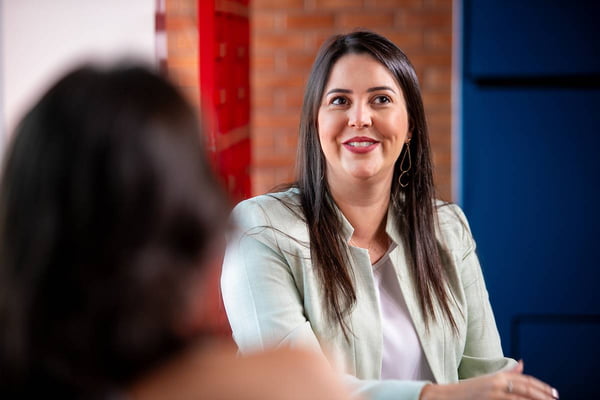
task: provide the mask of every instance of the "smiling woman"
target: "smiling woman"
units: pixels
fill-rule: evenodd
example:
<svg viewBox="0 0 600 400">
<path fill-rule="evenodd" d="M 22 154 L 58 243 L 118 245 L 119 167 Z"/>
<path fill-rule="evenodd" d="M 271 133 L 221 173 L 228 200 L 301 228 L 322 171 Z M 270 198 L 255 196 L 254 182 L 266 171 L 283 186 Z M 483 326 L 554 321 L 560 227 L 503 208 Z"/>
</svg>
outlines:
<svg viewBox="0 0 600 400">
<path fill-rule="evenodd" d="M 357 32 L 332 37 L 322 47 L 314 63 L 306 88 L 300 126 L 297 182 L 286 191 L 260 196 L 238 204 L 233 215 L 240 231 L 229 243 L 222 276 L 223 297 L 235 340 L 243 353 L 272 346 L 306 346 L 324 354 L 344 372 L 349 385 L 358 393 L 373 399 L 515 399 L 553 399 L 554 389 L 536 379 L 522 375 L 523 365 L 504 357 L 468 223 L 459 207 L 435 200 L 429 141 L 419 86 L 414 69 L 404 53 L 386 38 L 371 32 Z"/>
<path fill-rule="evenodd" d="M 392 178 L 394 165 L 404 145 L 410 138 L 408 127 L 408 117 L 401 88 L 388 70 L 371 56 L 363 54 L 350 54 L 341 58 L 333 67 L 318 114 L 318 131 L 323 152 L 327 161 L 327 179 L 333 191 L 332 185 L 343 187 L 354 184 L 356 179 L 365 180 L 384 180 L 388 185 Z"/>
</svg>

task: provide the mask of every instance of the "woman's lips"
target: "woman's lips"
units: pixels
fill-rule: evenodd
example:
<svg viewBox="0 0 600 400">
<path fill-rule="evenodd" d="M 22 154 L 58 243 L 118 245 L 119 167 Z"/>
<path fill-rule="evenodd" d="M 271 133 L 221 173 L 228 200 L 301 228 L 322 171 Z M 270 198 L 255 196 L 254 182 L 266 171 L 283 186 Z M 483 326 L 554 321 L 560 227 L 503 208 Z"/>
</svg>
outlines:
<svg viewBox="0 0 600 400">
<path fill-rule="evenodd" d="M 350 151 L 354 153 L 360 154 L 367 153 L 371 151 L 376 148 L 379 142 L 371 138 L 365 137 L 354 137 L 342 143 L 345 148 Z"/>
</svg>

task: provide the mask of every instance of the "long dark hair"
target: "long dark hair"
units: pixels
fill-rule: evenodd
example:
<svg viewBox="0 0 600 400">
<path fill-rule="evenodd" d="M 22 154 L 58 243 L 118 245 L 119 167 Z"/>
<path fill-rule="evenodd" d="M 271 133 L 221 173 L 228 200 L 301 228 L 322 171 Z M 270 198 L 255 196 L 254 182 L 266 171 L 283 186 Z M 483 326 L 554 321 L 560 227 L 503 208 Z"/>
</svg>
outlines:
<svg viewBox="0 0 600 400">
<path fill-rule="evenodd" d="M 301 204 L 308 225 L 312 257 L 324 289 L 324 296 L 329 318 L 339 324 L 346 336 L 349 330 L 345 318 L 356 301 L 356 293 L 349 268 L 347 245 L 339 234 L 342 224 L 336 212 L 336 207 L 326 180 L 326 162 L 319 140 L 317 118 L 324 90 L 332 67 L 343 56 L 349 54 L 368 54 L 385 66 L 397 81 L 403 92 L 409 118 L 409 130 L 412 134 L 410 145 L 410 155 L 412 167 L 408 176 L 407 187 L 402 187 L 399 182 L 400 165 L 406 146 L 395 164 L 391 193 L 391 209 L 399 224 L 399 230 L 409 251 L 413 276 L 418 291 L 420 308 L 426 317 L 426 323 L 436 320 L 435 305 L 436 299 L 442 309 L 444 318 L 456 329 L 456 324 L 449 305 L 450 299 L 447 289 L 446 271 L 443 267 L 441 249 L 435 237 L 435 194 L 429 140 L 423 104 L 415 71 L 405 54 L 395 45 L 384 37 L 372 32 L 359 31 L 348 34 L 333 36 L 322 46 L 313 65 L 306 87 L 301 118 L 297 164 L 297 182 L 301 195 Z"/>
<path fill-rule="evenodd" d="M 107 69 L 84 67 L 70 73 L 49 90 L 24 118 L 18 127 L 4 167 L 0 191 L 0 383 L 3 393 L 23 397 L 40 390 L 70 398 L 96 396 L 127 383 L 182 348 L 187 340 L 174 329 L 186 301 L 189 281 L 200 274 L 227 210 L 218 185 L 214 180 L 204 152 L 200 128 L 194 111 L 170 83 L 143 67 L 123 65 Z"/>
</svg>

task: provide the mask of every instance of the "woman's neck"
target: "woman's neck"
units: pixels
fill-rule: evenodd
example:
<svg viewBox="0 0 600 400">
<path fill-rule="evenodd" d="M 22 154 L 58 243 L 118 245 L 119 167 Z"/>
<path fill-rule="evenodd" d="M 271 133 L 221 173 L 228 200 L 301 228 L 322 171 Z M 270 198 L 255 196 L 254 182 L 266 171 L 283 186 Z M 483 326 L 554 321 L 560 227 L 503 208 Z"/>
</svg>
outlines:
<svg viewBox="0 0 600 400">
<path fill-rule="evenodd" d="M 378 251 L 372 251 L 372 260 L 380 258 L 382 249 L 385 254 L 389 240 L 385 231 L 387 212 L 390 199 L 391 179 L 374 181 L 340 182 L 333 179 L 328 179 L 329 190 L 338 207 L 355 230 L 350 241 L 352 245 L 371 250 L 378 247 Z"/>
</svg>

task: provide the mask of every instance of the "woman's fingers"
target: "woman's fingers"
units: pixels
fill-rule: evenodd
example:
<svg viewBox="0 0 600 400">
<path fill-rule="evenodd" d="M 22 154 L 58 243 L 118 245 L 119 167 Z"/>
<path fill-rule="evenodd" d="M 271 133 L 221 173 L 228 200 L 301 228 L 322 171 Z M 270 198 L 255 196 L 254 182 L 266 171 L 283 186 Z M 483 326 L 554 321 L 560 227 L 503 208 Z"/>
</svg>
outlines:
<svg viewBox="0 0 600 400">
<path fill-rule="evenodd" d="M 543 382 L 531 376 L 522 374 L 522 362 L 519 365 L 508 371 L 463 380 L 456 384 L 436 385 L 431 384 L 424 387 L 420 400 L 438 399 L 442 398 L 446 399 L 467 400 L 558 400 L 558 392 L 550 386 Z"/>
<path fill-rule="evenodd" d="M 507 376 L 506 392 L 532 400 L 553 400 L 558 399 L 558 391 L 547 384 L 531 376 L 519 374 L 509 373 Z"/>
<path fill-rule="evenodd" d="M 520 374 L 522 373 L 524 369 L 524 365 L 523 360 L 519 360 L 517 364 L 517 365 L 506 371 L 508 372 Z"/>
</svg>

